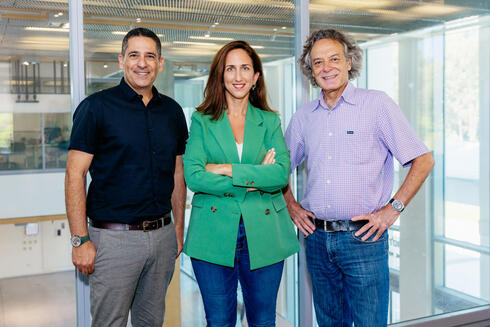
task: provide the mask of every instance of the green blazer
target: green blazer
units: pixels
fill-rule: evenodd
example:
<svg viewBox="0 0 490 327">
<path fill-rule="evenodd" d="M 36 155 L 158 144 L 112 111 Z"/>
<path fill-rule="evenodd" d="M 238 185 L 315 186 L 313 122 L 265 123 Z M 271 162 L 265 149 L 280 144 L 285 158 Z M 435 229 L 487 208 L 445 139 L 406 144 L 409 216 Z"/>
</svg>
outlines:
<svg viewBox="0 0 490 327">
<path fill-rule="evenodd" d="M 278 115 L 272 112 L 263 111 L 254 107 L 249 103 L 246 116 L 242 158 L 240 163 L 234 137 L 228 117 L 225 112 L 217 121 L 210 120 L 210 116 L 195 112 L 192 116 L 189 138 L 184 157 L 184 174 L 188 187 L 195 193 L 192 202 L 191 216 L 183 251 L 190 257 L 225 266 L 234 267 L 234 262 L 239 220 L 243 217 L 250 257 L 250 268 L 256 269 L 281 261 L 299 250 L 299 243 L 282 194 L 281 190 L 288 182 L 290 167 L 289 153 L 285 144 Z M 233 178 L 215 174 L 205 170 L 206 163 L 232 163 Z M 275 164 L 260 165 L 268 149 L 275 148 Z M 249 187 L 256 187 L 259 191 L 246 192 Z"/>
</svg>

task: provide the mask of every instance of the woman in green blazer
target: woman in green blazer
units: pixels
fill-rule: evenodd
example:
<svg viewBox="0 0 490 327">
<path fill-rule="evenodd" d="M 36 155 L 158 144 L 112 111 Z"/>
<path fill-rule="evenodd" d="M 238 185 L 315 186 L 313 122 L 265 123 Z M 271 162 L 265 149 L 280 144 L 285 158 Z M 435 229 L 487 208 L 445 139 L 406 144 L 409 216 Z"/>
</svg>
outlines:
<svg viewBox="0 0 490 327">
<path fill-rule="evenodd" d="M 183 251 L 191 257 L 194 271 L 202 294 L 208 326 L 235 326 L 237 310 L 237 282 L 241 283 L 249 326 L 275 326 L 276 299 L 283 268 L 283 260 L 299 250 L 297 238 L 281 190 L 288 182 L 290 165 L 289 154 L 285 144 L 278 115 L 267 106 L 266 93 L 261 62 L 256 52 L 245 41 L 234 41 L 221 48 L 214 58 L 205 90 L 205 99 L 193 115 L 184 161 L 184 174 L 188 186 L 194 193 L 190 222 Z"/>
</svg>

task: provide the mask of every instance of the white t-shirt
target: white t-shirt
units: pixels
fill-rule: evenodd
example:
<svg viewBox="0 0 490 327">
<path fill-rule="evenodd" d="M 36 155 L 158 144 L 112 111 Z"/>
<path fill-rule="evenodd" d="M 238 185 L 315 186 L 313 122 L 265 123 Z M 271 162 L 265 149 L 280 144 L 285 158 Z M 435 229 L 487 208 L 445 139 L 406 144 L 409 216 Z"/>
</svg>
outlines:
<svg viewBox="0 0 490 327">
<path fill-rule="evenodd" d="M 239 143 L 235 142 L 237 147 L 238 154 L 240 162 L 241 162 L 242 153 L 243 149 L 243 143 Z"/>
</svg>

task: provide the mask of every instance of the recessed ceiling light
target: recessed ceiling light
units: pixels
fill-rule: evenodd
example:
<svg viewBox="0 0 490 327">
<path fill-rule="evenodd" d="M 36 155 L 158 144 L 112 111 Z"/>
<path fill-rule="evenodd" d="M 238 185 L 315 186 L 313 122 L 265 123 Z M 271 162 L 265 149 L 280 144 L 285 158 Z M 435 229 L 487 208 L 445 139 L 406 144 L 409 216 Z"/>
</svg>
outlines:
<svg viewBox="0 0 490 327">
<path fill-rule="evenodd" d="M 210 43 L 198 42 L 180 41 L 173 41 L 174 44 L 182 44 L 193 45 L 210 46 L 215 46 L 218 44 L 214 43 Z"/>
<path fill-rule="evenodd" d="M 287 27 L 285 26 L 284 25 L 281 29 L 285 30 Z"/>
<path fill-rule="evenodd" d="M 24 61 L 22 64 L 26 66 L 30 65 L 29 64 L 29 62 L 28 61 Z"/>
<path fill-rule="evenodd" d="M 277 28 L 274 28 L 273 31 L 276 32 L 277 30 Z"/>
<path fill-rule="evenodd" d="M 209 37 L 201 36 L 189 36 L 189 39 L 207 40 L 224 41 L 230 41 L 234 40 L 233 38 L 223 37 L 215 37 L 207 36 Z"/>
<path fill-rule="evenodd" d="M 24 28 L 26 29 L 25 30 L 36 31 L 40 31 L 57 32 L 69 32 L 69 29 L 67 28 L 59 28 L 41 27 L 35 27 L 29 26 Z"/>
<path fill-rule="evenodd" d="M 141 22 L 141 18 L 136 18 L 136 22 L 140 23 Z"/>
<path fill-rule="evenodd" d="M 63 12 L 59 12 L 58 15 L 59 16 L 63 16 Z"/>
<path fill-rule="evenodd" d="M 108 66 L 109 65 L 105 64 L 104 63 L 103 68 L 107 69 L 105 68 L 108 68 Z"/>
</svg>

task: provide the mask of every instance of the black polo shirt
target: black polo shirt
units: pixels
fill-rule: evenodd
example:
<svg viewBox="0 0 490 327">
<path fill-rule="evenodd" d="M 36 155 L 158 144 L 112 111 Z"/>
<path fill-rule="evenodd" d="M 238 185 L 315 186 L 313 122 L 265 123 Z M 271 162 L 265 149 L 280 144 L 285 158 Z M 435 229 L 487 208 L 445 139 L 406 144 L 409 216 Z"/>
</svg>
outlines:
<svg viewBox="0 0 490 327">
<path fill-rule="evenodd" d="M 141 97 L 122 79 L 118 86 L 95 93 L 82 101 L 75 112 L 69 149 L 80 150 L 94 155 L 89 171 L 92 179 L 87 196 L 87 216 L 98 221 L 129 223 L 139 223 L 147 217 L 159 216 L 171 210 L 171 196 L 174 184 L 175 157 L 184 153 L 188 132 L 184 114 L 178 103 L 166 96 L 158 93 L 157 89 L 153 86 L 153 97 L 145 108 Z"/>
</svg>

